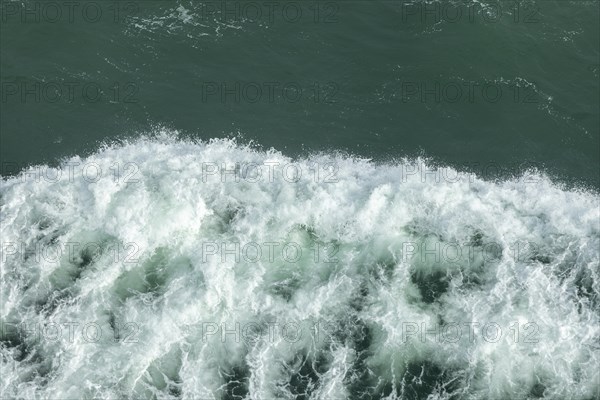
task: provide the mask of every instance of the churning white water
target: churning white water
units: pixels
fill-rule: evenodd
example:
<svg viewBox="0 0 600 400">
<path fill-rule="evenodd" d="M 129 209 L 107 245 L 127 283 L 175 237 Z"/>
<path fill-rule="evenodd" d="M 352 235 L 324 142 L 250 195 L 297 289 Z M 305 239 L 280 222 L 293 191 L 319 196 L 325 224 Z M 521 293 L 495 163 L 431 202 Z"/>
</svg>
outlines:
<svg viewBox="0 0 600 400">
<path fill-rule="evenodd" d="M 2 398 L 89 399 L 93 398 L 220 399 L 375 399 L 379 398 L 432 399 L 598 399 L 599 384 L 600 216 L 598 194 L 583 190 L 565 190 L 537 171 L 496 183 L 447 168 L 430 168 L 421 160 L 381 164 L 342 155 L 322 154 L 294 161 L 278 152 L 257 150 L 228 140 L 189 142 L 168 135 L 105 146 L 90 157 L 65 159 L 59 168 L 35 167 L 1 181 L 1 353 L 0 394 Z"/>
</svg>

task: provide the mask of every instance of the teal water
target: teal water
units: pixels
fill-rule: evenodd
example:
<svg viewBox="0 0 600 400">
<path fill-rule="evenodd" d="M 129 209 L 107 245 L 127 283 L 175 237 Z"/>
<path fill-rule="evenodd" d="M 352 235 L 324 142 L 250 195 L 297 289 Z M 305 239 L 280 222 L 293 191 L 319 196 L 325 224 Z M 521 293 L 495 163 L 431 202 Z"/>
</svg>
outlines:
<svg viewBox="0 0 600 400">
<path fill-rule="evenodd" d="M 37 2 L 3 1 L 2 46 L 2 160 L 24 166 L 93 150 L 99 141 L 147 132 L 158 124 L 197 138 L 239 136 L 293 155 L 335 148 L 378 160 L 423 154 L 456 167 L 465 165 L 487 177 L 497 170 L 519 171 L 535 166 L 566 182 L 580 181 L 598 187 L 599 156 L 599 2 L 595 1 L 380 1 L 285 2 L 269 6 L 259 2 L 145 1 L 82 3 L 71 11 L 64 6 L 58 19 L 51 8 Z"/>
<path fill-rule="evenodd" d="M 600 399 L 600 201 L 600 1 L 594 0 L 199 1 L 195 0 L 69 1 L 0 0 L 0 399 L 274 399 L 346 400 Z"/>
</svg>

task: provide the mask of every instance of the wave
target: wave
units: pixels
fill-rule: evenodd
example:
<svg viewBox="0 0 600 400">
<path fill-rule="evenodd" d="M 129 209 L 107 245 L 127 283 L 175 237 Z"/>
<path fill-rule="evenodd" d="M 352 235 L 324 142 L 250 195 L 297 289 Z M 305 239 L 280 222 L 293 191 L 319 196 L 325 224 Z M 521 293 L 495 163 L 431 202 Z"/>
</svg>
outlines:
<svg viewBox="0 0 600 400">
<path fill-rule="evenodd" d="M 13 177 L 4 177 L 0 185 L 2 251 L 1 302 L 1 394 L 14 398 L 183 398 L 338 399 L 400 398 L 459 399 L 593 398 L 599 391 L 599 312 L 600 217 L 598 193 L 561 187 L 537 171 L 493 183 L 450 168 L 432 167 L 422 159 L 377 164 L 367 160 L 336 154 L 317 154 L 294 160 L 275 150 L 263 150 L 231 140 L 189 141 L 167 134 L 103 146 L 90 156 L 65 158 L 58 167 L 33 167 Z"/>
</svg>

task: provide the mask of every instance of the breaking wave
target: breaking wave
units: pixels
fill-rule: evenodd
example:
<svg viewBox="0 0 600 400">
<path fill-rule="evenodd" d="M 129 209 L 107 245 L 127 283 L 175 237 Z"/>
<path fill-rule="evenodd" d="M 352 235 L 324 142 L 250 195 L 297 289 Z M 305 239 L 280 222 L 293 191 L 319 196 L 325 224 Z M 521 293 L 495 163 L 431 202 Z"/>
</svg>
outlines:
<svg viewBox="0 0 600 400">
<path fill-rule="evenodd" d="M 583 190 L 566 190 L 535 170 L 504 181 L 489 181 L 448 168 L 432 168 L 422 159 L 380 164 L 340 154 L 318 154 L 298 159 L 225 140 L 191 142 L 166 134 L 103 147 L 91 156 L 64 159 L 58 167 L 34 167 L 3 179 L 0 187 L 2 244 L 0 377 L 2 398 L 295 399 L 506 399 L 593 399 L 599 392 L 600 211 L 598 194 Z"/>
</svg>

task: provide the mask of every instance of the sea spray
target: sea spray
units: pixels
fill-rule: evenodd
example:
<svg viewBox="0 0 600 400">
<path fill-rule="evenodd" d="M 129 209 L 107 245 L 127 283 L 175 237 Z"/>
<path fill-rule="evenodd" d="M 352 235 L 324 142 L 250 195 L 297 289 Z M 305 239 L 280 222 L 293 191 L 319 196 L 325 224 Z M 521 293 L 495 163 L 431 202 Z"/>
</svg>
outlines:
<svg viewBox="0 0 600 400">
<path fill-rule="evenodd" d="M 3 180 L 0 187 L 2 251 L 1 270 L 1 394 L 9 398 L 224 398 L 291 399 L 301 395 L 315 399 L 434 398 L 591 399 L 598 394 L 600 233 L 598 195 L 584 190 L 565 190 L 539 172 L 494 182 L 449 169 L 437 176 L 414 171 L 442 171 L 421 160 L 377 164 L 348 156 L 322 153 L 297 160 L 227 140 L 192 142 L 165 135 L 104 146 L 91 156 L 66 158 L 58 168 L 35 167 Z"/>
</svg>

